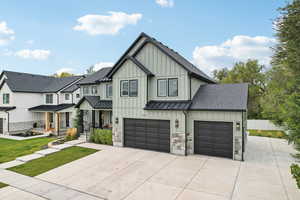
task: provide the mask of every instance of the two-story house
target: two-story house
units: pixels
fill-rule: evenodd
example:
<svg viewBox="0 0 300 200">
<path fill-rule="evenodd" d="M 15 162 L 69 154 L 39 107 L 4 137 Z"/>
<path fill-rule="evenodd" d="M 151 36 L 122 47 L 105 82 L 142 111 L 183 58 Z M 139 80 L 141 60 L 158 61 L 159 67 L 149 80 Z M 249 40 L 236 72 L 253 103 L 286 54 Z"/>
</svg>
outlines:
<svg viewBox="0 0 300 200">
<path fill-rule="evenodd" d="M 106 77 L 111 69 L 110 67 L 106 67 L 108 68 L 103 68 L 92 74 L 85 77 L 85 78 L 78 82 L 78 84 L 80 87 L 80 93 L 82 98 L 75 107 L 80 109 L 82 113 L 83 119 L 83 128 L 86 133 L 91 128 L 111 128 L 112 122 L 112 84 L 111 80 Z"/>
<path fill-rule="evenodd" d="M 218 84 L 202 71 L 176 52 L 155 39 L 142 33 L 125 52 L 112 68 L 107 77 L 112 80 L 113 90 L 113 121 L 113 145 L 169 152 L 181 155 L 194 154 L 202 154 L 227 157 L 243 161 L 246 125 L 248 84 Z"/>
<path fill-rule="evenodd" d="M 80 89 L 76 83 L 81 80 L 84 76 L 75 76 L 62 78 L 24 73 L 7 71 L 3 71 L 0 76 L 0 134 L 10 135 L 19 133 L 33 128 L 38 129 L 42 132 L 52 132 L 57 134 L 64 129 L 72 126 L 72 120 L 75 116 L 75 112 L 74 106 L 80 99 Z"/>
</svg>

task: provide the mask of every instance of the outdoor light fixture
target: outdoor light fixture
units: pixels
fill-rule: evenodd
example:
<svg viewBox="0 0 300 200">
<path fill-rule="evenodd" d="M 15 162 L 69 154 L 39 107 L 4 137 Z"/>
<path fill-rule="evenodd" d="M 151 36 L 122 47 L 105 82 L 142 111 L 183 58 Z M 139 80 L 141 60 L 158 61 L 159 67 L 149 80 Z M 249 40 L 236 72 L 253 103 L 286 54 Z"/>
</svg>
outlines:
<svg viewBox="0 0 300 200">
<path fill-rule="evenodd" d="M 240 122 L 236 122 L 236 130 L 239 131 L 240 131 Z"/>
<path fill-rule="evenodd" d="M 175 127 L 178 128 L 179 126 L 179 120 L 177 118 L 175 121 Z"/>
<path fill-rule="evenodd" d="M 118 120 L 119 121 L 117 116 L 115 119 L 115 123 L 118 124 Z"/>
</svg>

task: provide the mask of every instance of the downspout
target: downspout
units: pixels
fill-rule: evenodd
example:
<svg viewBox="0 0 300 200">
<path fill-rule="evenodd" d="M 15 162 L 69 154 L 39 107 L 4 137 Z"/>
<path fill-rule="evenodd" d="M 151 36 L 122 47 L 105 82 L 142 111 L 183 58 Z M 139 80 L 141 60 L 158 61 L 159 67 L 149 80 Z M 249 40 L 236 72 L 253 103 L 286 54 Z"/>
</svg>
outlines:
<svg viewBox="0 0 300 200">
<path fill-rule="evenodd" d="M 183 113 L 185 117 L 185 156 L 187 156 L 187 111 L 185 110 L 184 109 Z"/>
<path fill-rule="evenodd" d="M 243 146 L 245 146 L 244 137 L 245 132 L 244 131 L 244 112 L 242 112 L 242 161 L 244 161 L 244 151 L 245 147 Z"/>
<path fill-rule="evenodd" d="M 192 97 L 190 96 L 192 96 L 191 91 L 191 75 L 189 72 L 188 76 L 189 74 L 189 99 L 190 101 Z"/>
</svg>

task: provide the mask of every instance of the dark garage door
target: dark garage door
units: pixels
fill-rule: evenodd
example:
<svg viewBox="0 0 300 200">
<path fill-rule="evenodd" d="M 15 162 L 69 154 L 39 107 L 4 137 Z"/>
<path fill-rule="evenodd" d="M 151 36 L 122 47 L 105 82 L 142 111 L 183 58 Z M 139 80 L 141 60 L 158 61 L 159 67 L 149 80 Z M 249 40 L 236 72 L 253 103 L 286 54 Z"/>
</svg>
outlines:
<svg viewBox="0 0 300 200">
<path fill-rule="evenodd" d="M 170 121 L 166 120 L 132 119 L 124 119 L 124 146 L 129 147 L 145 149 L 158 151 L 165 152 L 170 152 Z"/>
<path fill-rule="evenodd" d="M 233 152 L 233 124 L 230 122 L 216 122 L 198 121 L 194 121 L 194 152 L 197 154 L 201 154 L 213 156 L 216 156 L 232 158 Z"/>
</svg>

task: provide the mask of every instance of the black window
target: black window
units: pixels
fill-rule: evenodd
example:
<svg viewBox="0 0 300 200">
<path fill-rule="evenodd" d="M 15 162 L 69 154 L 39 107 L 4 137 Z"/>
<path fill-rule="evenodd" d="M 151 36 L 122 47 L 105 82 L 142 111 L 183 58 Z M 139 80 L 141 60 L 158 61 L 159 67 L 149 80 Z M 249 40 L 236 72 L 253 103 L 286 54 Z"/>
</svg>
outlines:
<svg viewBox="0 0 300 200">
<path fill-rule="evenodd" d="M 157 96 L 160 97 L 164 97 L 168 96 L 170 97 L 174 97 L 178 96 L 178 79 L 176 78 L 171 78 L 167 79 L 158 79 L 157 82 Z"/>
<path fill-rule="evenodd" d="M 112 97 L 112 84 L 107 84 L 106 87 L 106 97 L 108 98 Z"/>
<path fill-rule="evenodd" d="M 65 100 L 70 100 L 70 94 L 65 94 Z"/>
<path fill-rule="evenodd" d="M 125 80 L 124 80 L 120 82 L 121 86 L 121 96 L 128 96 L 129 94 L 129 81 Z"/>
<path fill-rule="evenodd" d="M 129 83 L 129 95 L 130 97 L 134 97 L 138 96 L 138 80 L 130 80 Z"/>
<path fill-rule="evenodd" d="M 167 79 L 158 79 L 157 82 L 157 96 L 162 97 L 168 96 L 167 95 Z"/>
<path fill-rule="evenodd" d="M 173 79 L 168 79 L 168 96 L 173 97 L 178 96 L 178 79 L 176 78 L 171 78 Z"/>
<path fill-rule="evenodd" d="M 52 104 L 53 102 L 53 94 L 46 94 L 46 104 Z"/>
<path fill-rule="evenodd" d="M 80 98 L 80 94 L 76 94 L 76 98 Z"/>
<path fill-rule="evenodd" d="M 9 104 L 10 100 L 9 97 L 11 96 L 7 93 L 3 94 L 3 104 Z"/>
</svg>

